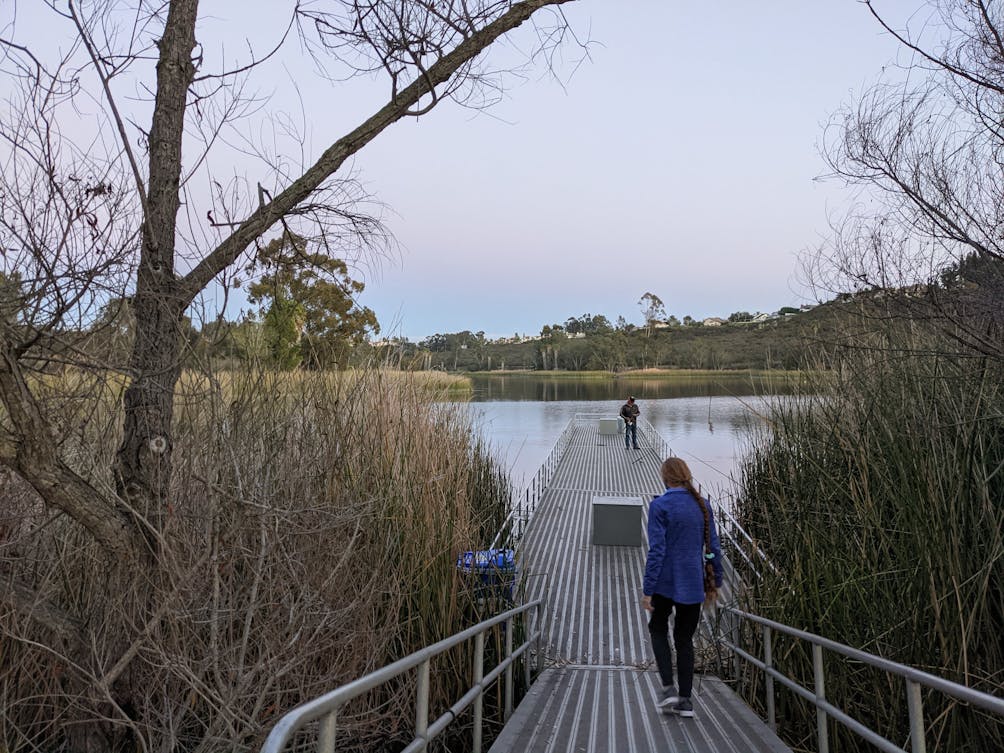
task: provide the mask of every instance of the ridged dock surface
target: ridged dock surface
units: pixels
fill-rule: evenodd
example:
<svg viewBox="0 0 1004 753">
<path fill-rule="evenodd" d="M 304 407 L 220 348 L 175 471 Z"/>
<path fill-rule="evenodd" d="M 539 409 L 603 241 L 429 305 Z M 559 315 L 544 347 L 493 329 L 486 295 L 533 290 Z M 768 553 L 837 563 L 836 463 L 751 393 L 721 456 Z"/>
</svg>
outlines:
<svg viewBox="0 0 1004 753">
<path fill-rule="evenodd" d="M 545 489 L 525 535 L 520 555 L 528 600 L 545 597 L 546 668 L 493 744 L 490 753 L 517 752 L 717 753 L 790 752 L 777 736 L 719 679 L 711 675 L 696 675 L 693 700 L 697 717 L 686 719 L 660 713 L 654 706 L 658 679 L 648 642 L 647 615 L 639 606 L 646 549 L 642 547 L 592 545 L 592 498 L 598 496 L 641 498 L 646 515 L 649 501 L 663 490 L 658 470 L 667 448 L 650 427 L 639 433 L 641 450 L 625 449 L 622 435 L 600 435 L 596 420 L 576 423 L 561 459 Z"/>
</svg>

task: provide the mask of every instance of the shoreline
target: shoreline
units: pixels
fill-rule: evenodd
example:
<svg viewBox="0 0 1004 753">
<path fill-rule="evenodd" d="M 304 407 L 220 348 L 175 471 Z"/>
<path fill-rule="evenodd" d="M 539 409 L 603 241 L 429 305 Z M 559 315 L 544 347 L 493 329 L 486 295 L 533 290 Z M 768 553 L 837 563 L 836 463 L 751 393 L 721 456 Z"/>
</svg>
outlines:
<svg viewBox="0 0 1004 753">
<path fill-rule="evenodd" d="M 652 369 L 631 370 L 615 372 L 607 371 L 531 370 L 505 370 L 456 372 L 456 374 L 472 377 L 522 377 L 568 379 L 648 379 L 699 378 L 704 379 L 720 377 L 733 378 L 737 377 L 799 379 L 816 376 L 821 372 L 804 370 L 698 369 Z"/>
</svg>

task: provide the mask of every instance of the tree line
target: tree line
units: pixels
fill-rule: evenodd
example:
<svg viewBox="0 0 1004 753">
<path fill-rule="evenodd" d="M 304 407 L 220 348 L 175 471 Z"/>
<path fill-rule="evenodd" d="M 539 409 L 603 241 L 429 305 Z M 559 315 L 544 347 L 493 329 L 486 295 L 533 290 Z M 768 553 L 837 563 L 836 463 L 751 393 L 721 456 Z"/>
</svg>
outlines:
<svg viewBox="0 0 1004 753">
<path fill-rule="evenodd" d="M 538 335 L 488 338 L 483 330 L 436 333 L 415 342 L 400 337 L 372 342 L 381 329 L 374 311 L 356 301 L 365 284 L 351 277 L 345 261 L 320 252 L 316 244 L 301 236 L 283 235 L 265 244 L 258 256 L 243 269 L 248 282 L 237 282 L 246 289 L 250 306 L 236 321 L 221 317 L 202 322 L 187 313 L 179 322 L 177 332 L 183 367 L 226 369 L 252 365 L 281 370 L 315 370 L 352 368 L 389 360 L 408 369 L 469 370 L 518 369 L 614 370 L 666 364 L 682 368 L 771 368 L 771 364 L 792 363 L 802 346 L 779 341 L 800 329 L 752 336 L 753 342 L 768 341 L 772 354 L 740 341 L 750 337 L 724 332 L 716 334 L 698 318 L 667 316 L 662 308 L 644 312 L 647 320 L 641 327 L 619 315 L 614 323 L 606 315 L 587 313 L 542 326 Z M 136 335 L 136 319 L 132 296 L 114 296 L 99 307 L 93 320 L 80 328 L 62 333 L 62 339 L 87 352 L 95 361 L 125 372 Z M 752 322 L 756 314 L 738 310 L 715 322 L 742 324 Z M 16 276 L 0 276 L 13 295 L 25 284 Z M 775 317 L 799 313 L 798 309 L 784 306 Z M 649 292 L 642 300 L 658 299 Z"/>
<path fill-rule="evenodd" d="M 755 324 L 749 312 L 735 312 L 720 326 L 706 326 L 692 318 L 660 320 L 648 326 L 636 326 L 619 317 L 614 325 L 605 316 L 588 314 L 541 327 L 540 335 L 487 338 L 482 330 L 438 333 L 414 343 L 404 338 L 391 338 L 376 346 L 365 346 L 374 356 L 410 369 L 436 369 L 455 371 L 528 370 L 610 371 L 651 368 L 740 369 L 797 368 L 805 359 L 821 357 L 839 324 L 842 302 L 836 301 L 793 316 L 777 316 Z"/>
<path fill-rule="evenodd" d="M 788 306 L 767 318 L 739 310 L 709 326 L 689 316 L 670 316 L 635 325 L 620 315 L 614 323 L 604 315 L 587 313 L 542 326 L 538 335 L 489 338 L 483 330 L 432 334 L 416 342 L 398 336 L 372 342 L 380 327 L 373 311 L 356 303 L 348 291 L 362 291 L 362 283 L 350 279 L 340 261 L 327 259 L 338 281 L 299 264 L 285 265 L 293 246 L 277 238 L 262 252 L 268 268 L 247 286 L 250 301 L 257 305 L 236 321 L 220 318 L 201 323 L 186 315 L 177 328 L 184 368 L 224 370 L 254 366 L 280 370 L 335 370 L 381 364 L 409 370 L 472 371 L 522 370 L 607 371 L 653 368 L 704 369 L 794 369 L 809 359 L 824 364 L 833 345 L 840 340 L 840 318 L 847 313 L 847 303 L 864 301 L 864 294 L 841 294 L 829 303 L 804 312 Z M 135 334 L 135 317 L 130 297 L 116 297 L 102 306 L 92 325 L 76 333 L 64 333 L 64 338 L 110 368 L 125 370 Z"/>
</svg>

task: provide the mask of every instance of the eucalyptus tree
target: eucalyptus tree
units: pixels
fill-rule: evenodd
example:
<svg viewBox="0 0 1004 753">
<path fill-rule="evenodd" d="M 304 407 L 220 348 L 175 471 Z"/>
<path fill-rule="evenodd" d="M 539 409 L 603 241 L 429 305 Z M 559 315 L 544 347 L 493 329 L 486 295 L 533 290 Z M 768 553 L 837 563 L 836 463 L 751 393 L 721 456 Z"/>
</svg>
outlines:
<svg viewBox="0 0 1004 753">
<path fill-rule="evenodd" d="M 648 336 L 650 336 L 653 328 L 656 323 L 664 320 L 666 315 L 664 302 L 658 296 L 650 292 L 646 292 L 639 300 L 638 303 L 642 311 Z"/>
<path fill-rule="evenodd" d="M 199 1 L 51 2 L 18 5 L 0 39 L 4 74 L 13 86 L 0 127 L 3 148 L 2 225 L 5 275 L 19 274 L 23 282 L 14 295 L 17 312 L 4 320 L 0 389 L 11 432 L 0 449 L 4 463 L 30 483 L 47 503 L 76 519 L 114 554 L 129 557 L 147 546 L 133 515 L 145 516 L 167 504 L 173 442 L 171 423 L 174 388 L 182 361 L 177 332 L 188 307 L 212 282 L 230 283 L 240 259 L 256 253 L 264 237 L 287 223 L 372 246 L 380 229 L 372 219 L 350 211 L 353 183 L 340 175 L 349 159 L 398 120 L 425 114 L 445 99 L 471 101 L 491 83 L 478 57 L 494 42 L 541 11 L 570 0 L 479 1 L 460 3 L 350 1 L 291 4 L 287 27 L 278 35 L 273 48 L 223 70 L 206 70 L 204 52 L 213 42 L 202 34 Z M 61 457 L 25 372 L 46 359 L 47 337 L 83 323 L 110 292 L 129 292 L 136 326 L 123 405 L 124 435 L 115 463 L 116 495 L 92 488 Z M 298 169 L 267 162 L 233 182 L 213 160 L 234 121 L 262 105 L 249 92 L 267 56 L 297 38 L 334 81 L 348 73 L 383 74 L 389 89 L 387 101 Z M 558 11 L 538 24 L 542 53 L 553 51 L 565 31 Z M 26 38 L 19 33 L 27 14 L 44 14 L 53 39 Z M 200 202 L 192 177 L 207 179 L 216 195 Z M 80 112 L 90 113 L 92 123 L 81 124 Z M 137 91 L 144 101 L 140 107 L 130 100 Z"/>
<path fill-rule="evenodd" d="M 601 333 L 611 331 L 613 327 L 608 319 L 604 315 L 600 314 L 594 316 L 587 312 L 580 317 L 571 317 L 565 322 L 564 327 L 566 332 L 574 334 L 578 333 L 593 334 Z"/>
<path fill-rule="evenodd" d="M 277 362 L 290 369 L 302 363 L 316 368 L 345 366 L 348 353 L 353 346 L 363 342 L 369 333 L 379 334 L 379 326 L 374 311 L 357 303 L 357 297 L 364 289 L 364 283 L 351 277 L 345 260 L 325 252 L 323 242 L 311 244 L 303 237 L 285 233 L 267 244 L 246 270 L 254 279 L 248 289 L 250 302 L 261 304 L 264 324 L 271 328 L 270 349 Z"/>
<path fill-rule="evenodd" d="M 447 98 L 471 101 L 491 83 L 478 58 L 494 42 L 548 7 L 556 8 L 569 0 L 542 0 L 429 3 L 416 0 L 295 3 L 273 49 L 222 70 L 206 70 L 204 52 L 213 42 L 201 33 L 199 0 L 64 2 L 33 4 L 30 14 L 49 13 L 48 26 L 67 37 L 60 47 L 20 36 L 17 12 L 1 40 L 5 73 L 15 85 L 0 130 L 4 151 L 2 223 L 5 271 L 22 275 L 16 324 L 4 329 L 0 393 L 10 418 L 11 436 L 2 449 L 5 463 L 37 489 L 45 501 L 76 519 L 118 556 L 147 548 L 132 515 L 151 516 L 167 504 L 173 444 L 171 424 L 174 389 L 182 361 L 177 331 L 187 308 L 213 282 L 228 283 L 242 257 L 254 254 L 265 235 L 295 221 L 302 231 L 373 247 L 381 231 L 376 222 L 350 208 L 355 184 L 340 175 L 349 159 L 398 120 L 423 115 Z M 136 332 L 128 369 L 130 383 L 123 400 L 124 434 L 115 463 L 116 495 L 104 494 L 83 481 L 61 458 L 26 376 L 26 361 L 45 361 L 44 336 L 80 323 L 108 290 L 130 291 Z M 281 155 L 264 156 L 259 169 L 232 182 L 213 159 L 228 135 L 227 126 L 261 106 L 249 91 L 268 56 L 297 37 L 333 81 L 349 73 L 384 74 L 389 90 L 387 101 L 340 138 L 293 170 Z M 538 23 L 542 52 L 552 51 L 564 32 L 559 13 Z M 215 195 L 202 202 L 192 182 L 195 177 L 208 181 Z M 79 112 L 92 112 L 97 128 L 81 128 Z M 145 107 L 129 108 L 135 91 L 146 96 Z"/>
</svg>

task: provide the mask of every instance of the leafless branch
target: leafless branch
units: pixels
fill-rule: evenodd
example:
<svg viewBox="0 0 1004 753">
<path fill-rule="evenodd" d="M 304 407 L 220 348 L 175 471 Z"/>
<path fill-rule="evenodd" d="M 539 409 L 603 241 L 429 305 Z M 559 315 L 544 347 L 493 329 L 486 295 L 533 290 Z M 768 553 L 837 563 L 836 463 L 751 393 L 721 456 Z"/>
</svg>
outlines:
<svg viewBox="0 0 1004 753">
<path fill-rule="evenodd" d="M 428 68 L 428 75 L 419 77 L 357 128 L 331 145 L 314 164 L 297 180 L 278 194 L 275 199 L 251 214 L 236 231 L 213 250 L 182 281 L 182 297 L 189 301 L 225 268 L 232 264 L 243 250 L 314 191 L 326 179 L 340 168 L 347 158 L 356 153 L 390 125 L 408 114 L 411 107 L 441 84 L 447 81 L 463 66 L 502 35 L 522 24 L 537 10 L 545 6 L 559 4 L 570 0 L 524 0 L 474 34 L 464 39 L 459 45 Z"/>
<path fill-rule="evenodd" d="M 98 56 L 88 31 L 81 20 L 73 0 L 69 0 L 67 4 L 69 14 L 99 78 L 111 114 L 119 134 L 121 146 L 131 168 L 138 198 L 142 205 L 144 222 L 149 215 L 146 199 L 146 187 L 121 114 L 110 86 L 111 76 L 105 69 L 104 63 Z"/>
</svg>

